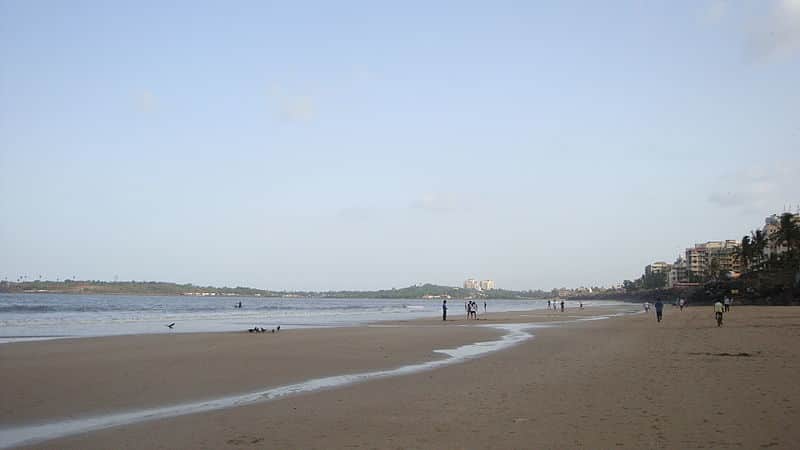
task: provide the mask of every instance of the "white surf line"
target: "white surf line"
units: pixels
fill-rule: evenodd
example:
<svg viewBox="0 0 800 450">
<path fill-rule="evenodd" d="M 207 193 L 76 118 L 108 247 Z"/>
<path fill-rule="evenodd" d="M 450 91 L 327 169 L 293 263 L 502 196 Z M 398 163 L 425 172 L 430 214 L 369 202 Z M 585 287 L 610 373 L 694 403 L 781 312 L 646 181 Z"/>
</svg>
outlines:
<svg viewBox="0 0 800 450">
<path fill-rule="evenodd" d="M 368 380 L 406 375 L 454 364 L 511 347 L 533 337 L 527 330 L 555 326 L 556 322 L 544 323 L 504 324 L 481 324 L 477 325 L 507 331 L 499 340 L 478 342 L 461 346 L 451 349 L 438 349 L 433 352 L 449 356 L 449 358 L 408 365 L 393 369 L 375 371 L 325 377 L 244 394 L 228 396 L 205 401 L 192 402 L 100 416 L 66 420 L 34 425 L 0 428 L 0 449 L 32 444 L 62 437 L 124 425 L 197 413 L 206 412 L 274 400 L 298 394 L 330 389 L 350 385 Z M 594 320 L 606 319 L 613 315 L 603 315 Z M 557 324 L 569 323 L 578 321 L 562 321 Z"/>
</svg>

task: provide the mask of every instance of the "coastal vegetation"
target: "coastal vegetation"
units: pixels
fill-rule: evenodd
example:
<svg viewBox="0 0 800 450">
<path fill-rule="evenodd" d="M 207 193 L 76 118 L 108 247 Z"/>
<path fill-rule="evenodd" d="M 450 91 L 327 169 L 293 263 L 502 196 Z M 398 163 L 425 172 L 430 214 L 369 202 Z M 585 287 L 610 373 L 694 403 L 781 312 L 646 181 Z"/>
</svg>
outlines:
<svg viewBox="0 0 800 450">
<path fill-rule="evenodd" d="M 95 280 L 73 280 L 57 281 L 35 280 L 37 281 L 0 282 L 0 292 L 9 293 L 51 293 L 97 295 L 172 295 L 191 296 L 241 296 L 303 298 L 307 297 L 324 298 L 377 298 L 396 299 L 400 298 L 417 299 L 462 299 L 467 298 L 504 299 L 528 299 L 549 297 L 552 293 L 538 290 L 518 291 L 500 289 L 484 290 L 469 289 L 431 284 L 423 284 L 401 288 L 367 291 L 351 290 L 318 292 L 308 291 L 274 291 L 243 287 L 219 287 L 149 281 L 122 281 L 114 282 Z"/>
<path fill-rule="evenodd" d="M 278 294 L 268 291 L 244 287 L 218 287 L 150 281 L 125 281 L 75 280 L 68 279 L 63 281 L 53 281 L 43 280 L 12 282 L 4 281 L 0 282 L 0 292 L 11 293 L 54 293 L 100 295 L 112 294 L 125 295 L 190 295 L 237 296 L 278 296 Z"/>
<path fill-rule="evenodd" d="M 470 298 L 503 299 L 526 299 L 545 298 L 551 296 L 550 292 L 538 290 L 518 291 L 500 289 L 482 290 L 470 289 L 430 284 L 423 284 L 402 288 L 373 291 L 333 291 L 320 293 L 320 297 L 335 298 L 455 298 L 461 299 Z"/>
<path fill-rule="evenodd" d="M 725 295 L 733 295 L 742 302 L 753 304 L 800 304 L 800 216 L 790 213 L 784 213 L 775 220 L 771 218 L 763 229 L 754 230 L 742 237 L 737 249 L 733 256 L 741 268 L 741 272 L 736 273 L 723 269 L 719 259 L 715 257 L 710 258 L 704 272 L 698 275 L 689 272 L 687 282 L 696 286 L 668 288 L 667 273 L 646 273 L 636 281 L 626 280 L 623 284 L 625 291 L 622 295 L 616 293 L 615 297 L 632 300 L 651 301 L 656 298 L 672 301 L 679 296 L 696 303 L 712 302 Z M 601 298 L 602 294 L 592 298 Z"/>
<path fill-rule="evenodd" d="M 738 257 L 742 263 L 742 273 L 738 280 L 732 281 L 746 296 L 759 297 L 770 303 L 788 304 L 800 302 L 800 222 L 797 215 L 785 213 L 780 216 L 775 228 L 769 233 L 759 230 L 754 230 L 748 235 L 743 236 Z"/>
</svg>

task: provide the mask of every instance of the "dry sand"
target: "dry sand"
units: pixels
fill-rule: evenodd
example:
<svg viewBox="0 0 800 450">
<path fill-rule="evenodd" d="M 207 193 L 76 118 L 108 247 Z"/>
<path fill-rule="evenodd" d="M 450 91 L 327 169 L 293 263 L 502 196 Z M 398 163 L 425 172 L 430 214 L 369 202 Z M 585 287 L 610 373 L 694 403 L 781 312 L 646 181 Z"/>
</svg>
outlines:
<svg viewBox="0 0 800 450">
<path fill-rule="evenodd" d="M 536 337 L 516 347 L 481 358 L 419 374 L 385 379 L 253 405 L 113 428 L 41 443 L 36 448 L 486 448 L 797 448 L 800 441 L 800 385 L 800 308 L 734 307 L 722 328 L 716 328 L 710 308 L 690 308 L 682 313 L 668 306 L 663 323 L 657 324 L 651 315 L 636 315 L 535 330 Z M 141 378 L 151 380 L 157 369 L 136 369 L 164 351 L 193 369 L 182 372 L 186 388 L 173 384 L 157 392 L 162 396 L 176 389 L 173 400 L 222 393 L 221 384 L 258 382 L 240 356 L 254 358 L 252 349 L 239 354 L 239 347 L 274 336 L 214 336 L 231 343 L 211 345 L 208 335 L 195 335 L 31 343 L 0 346 L 3 423 L 17 422 L 17 409 L 28 419 L 42 417 L 49 411 L 93 411 L 149 403 L 159 398 Z M 296 332 L 298 359 L 292 360 L 292 352 L 273 354 L 277 359 L 261 369 L 270 383 L 311 377 L 320 374 L 395 366 L 405 361 L 431 359 L 430 348 L 492 337 L 490 331 L 457 326 L 465 321 L 454 323 L 423 321 L 406 326 Z M 61 393 L 62 387 L 49 387 L 48 395 L 38 395 L 28 383 L 59 383 L 59 378 L 80 378 L 84 367 L 109 366 L 111 357 L 114 368 L 105 367 L 105 375 L 118 378 L 92 380 L 103 389 Z M 575 315 L 575 311 L 560 314 L 549 312 L 496 315 L 478 323 L 535 321 Z M 36 381 L 27 377 L 37 373 L 37 364 L 46 365 L 49 372 Z M 182 344 L 172 354 L 165 342 Z M 116 358 L 107 356 L 110 348 L 120 349 Z M 280 377 L 272 370 L 287 363 Z M 73 357 L 58 355 L 72 347 Z M 24 390 L 24 394 L 9 391 L 8 386 Z M 50 352 L 58 358 L 41 361 Z M 123 387 L 132 382 L 137 389 Z"/>
</svg>

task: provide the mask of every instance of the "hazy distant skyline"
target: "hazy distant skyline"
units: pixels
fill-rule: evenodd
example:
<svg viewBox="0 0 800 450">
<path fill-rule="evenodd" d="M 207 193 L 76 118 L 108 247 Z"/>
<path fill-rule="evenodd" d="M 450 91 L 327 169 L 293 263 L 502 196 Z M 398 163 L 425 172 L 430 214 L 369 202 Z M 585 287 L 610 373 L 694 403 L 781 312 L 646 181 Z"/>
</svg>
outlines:
<svg viewBox="0 0 800 450">
<path fill-rule="evenodd" d="M 694 242 L 738 238 L 763 224 L 764 217 L 800 200 L 800 0 L 617 2 L 404 2 L 390 5 L 371 2 L 33 2 L 1 0 L 0 17 L 0 278 L 29 277 L 174 281 L 282 290 L 377 289 L 424 283 L 459 285 L 467 278 L 495 279 L 499 288 L 524 289 L 606 285 L 639 276 L 646 263 L 672 259 Z"/>
</svg>

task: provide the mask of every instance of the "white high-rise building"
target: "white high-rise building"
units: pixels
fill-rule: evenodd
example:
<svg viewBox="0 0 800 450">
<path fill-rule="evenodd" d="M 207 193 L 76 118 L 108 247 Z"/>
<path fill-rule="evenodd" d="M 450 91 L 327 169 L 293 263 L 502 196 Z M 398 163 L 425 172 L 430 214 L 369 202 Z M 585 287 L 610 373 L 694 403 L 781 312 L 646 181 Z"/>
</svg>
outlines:
<svg viewBox="0 0 800 450">
<path fill-rule="evenodd" d="M 496 288 L 495 282 L 492 280 L 484 280 L 480 281 L 480 289 L 483 290 L 492 290 Z"/>
<path fill-rule="evenodd" d="M 658 261 L 646 266 L 645 269 L 645 274 L 649 275 L 669 272 L 671 265 L 667 263 L 662 261 Z"/>
</svg>

